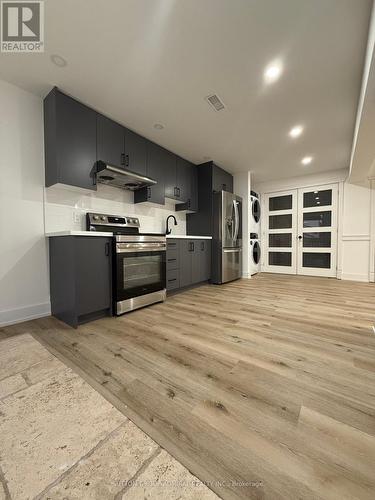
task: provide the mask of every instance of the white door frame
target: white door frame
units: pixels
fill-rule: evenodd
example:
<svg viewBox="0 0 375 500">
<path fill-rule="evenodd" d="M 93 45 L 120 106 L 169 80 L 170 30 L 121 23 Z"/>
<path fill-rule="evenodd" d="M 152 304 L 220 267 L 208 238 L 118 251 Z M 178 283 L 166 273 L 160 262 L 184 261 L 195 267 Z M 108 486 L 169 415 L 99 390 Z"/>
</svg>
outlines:
<svg viewBox="0 0 375 500">
<path fill-rule="evenodd" d="M 262 240 L 261 244 L 262 250 L 262 261 L 261 271 L 266 272 L 289 274 L 296 274 L 316 276 L 338 277 L 338 231 L 340 230 L 338 217 L 339 199 L 339 183 L 325 184 L 323 183 L 315 186 L 301 187 L 289 190 L 262 193 Z M 303 208 L 303 193 L 310 192 L 316 190 L 325 190 L 332 189 L 332 201 L 331 205 Z M 317 248 L 303 247 L 303 241 L 297 237 L 302 236 L 306 232 L 331 232 L 331 247 L 327 248 L 321 247 Z M 308 212 L 319 212 L 322 211 L 332 211 L 331 227 L 313 227 L 303 228 L 303 213 Z M 319 268 L 308 268 L 302 266 L 303 251 L 311 253 L 331 253 L 331 266 L 329 269 Z M 291 266 L 270 266 L 268 260 L 269 256 L 268 253 L 273 250 L 281 252 L 292 252 L 292 261 Z M 292 194 L 292 209 L 275 211 L 269 211 L 269 198 Z M 285 214 L 292 214 L 292 228 L 282 229 L 269 229 L 269 215 L 282 215 Z M 292 233 L 292 246 L 287 248 L 275 247 L 269 247 L 269 234 L 274 233 Z"/>
</svg>

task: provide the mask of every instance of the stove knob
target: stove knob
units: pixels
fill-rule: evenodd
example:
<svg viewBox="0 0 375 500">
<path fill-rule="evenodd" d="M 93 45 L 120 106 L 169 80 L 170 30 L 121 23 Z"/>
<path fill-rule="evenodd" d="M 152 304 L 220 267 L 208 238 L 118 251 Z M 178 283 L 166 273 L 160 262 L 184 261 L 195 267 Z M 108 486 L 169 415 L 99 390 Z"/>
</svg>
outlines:
<svg viewBox="0 0 375 500">
<path fill-rule="evenodd" d="M 101 216 L 101 220 L 104 221 L 106 220 L 106 217 L 105 216 Z"/>
<path fill-rule="evenodd" d="M 99 220 L 99 216 L 95 215 L 93 217 L 94 220 Z"/>
</svg>

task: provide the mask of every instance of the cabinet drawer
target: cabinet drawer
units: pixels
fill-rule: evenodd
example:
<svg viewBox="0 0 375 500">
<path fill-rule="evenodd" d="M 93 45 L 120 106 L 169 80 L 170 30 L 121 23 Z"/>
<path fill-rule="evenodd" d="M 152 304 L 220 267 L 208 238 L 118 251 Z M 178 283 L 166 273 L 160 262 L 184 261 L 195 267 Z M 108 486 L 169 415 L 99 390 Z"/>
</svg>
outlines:
<svg viewBox="0 0 375 500">
<path fill-rule="evenodd" d="M 166 255 L 167 261 L 167 271 L 177 269 L 179 268 L 179 253 L 177 249 L 171 249 L 167 250 L 167 257 Z"/>
<path fill-rule="evenodd" d="M 169 290 L 178 289 L 180 285 L 179 275 L 179 271 L 177 269 L 175 270 L 171 270 L 167 271 L 167 290 Z"/>
<path fill-rule="evenodd" d="M 167 249 L 170 250 L 177 250 L 179 247 L 179 241 L 175 239 L 167 239 Z"/>
</svg>

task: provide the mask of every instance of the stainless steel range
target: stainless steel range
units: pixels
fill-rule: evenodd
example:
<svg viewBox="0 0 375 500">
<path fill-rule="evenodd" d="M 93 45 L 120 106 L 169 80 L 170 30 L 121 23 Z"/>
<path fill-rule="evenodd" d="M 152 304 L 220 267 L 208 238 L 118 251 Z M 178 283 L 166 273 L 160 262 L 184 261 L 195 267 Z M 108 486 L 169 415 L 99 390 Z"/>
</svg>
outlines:
<svg viewBox="0 0 375 500">
<path fill-rule="evenodd" d="M 87 224 L 87 230 L 110 232 L 114 233 L 113 252 L 113 310 L 115 314 L 119 315 L 156 302 L 164 301 L 166 297 L 166 238 L 164 234 L 148 234 L 139 232 L 139 219 L 134 217 L 128 217 L 95 213 L 88 213 L 86 218 Z"/>
</svg>

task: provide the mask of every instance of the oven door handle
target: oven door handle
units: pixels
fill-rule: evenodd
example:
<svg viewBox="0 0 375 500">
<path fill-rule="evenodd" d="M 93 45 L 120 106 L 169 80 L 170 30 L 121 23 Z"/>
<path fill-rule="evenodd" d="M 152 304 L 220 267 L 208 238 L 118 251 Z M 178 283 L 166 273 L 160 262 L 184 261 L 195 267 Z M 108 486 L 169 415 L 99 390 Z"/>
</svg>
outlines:
<svg viewBox="0 0 375 500">
<path fill-rule="evenodd" d="M 164 244 L 154 244 L 150 245 L 140 244 L 135 245 L 129 244 L 125 244 L 121 243 L 116 245 L 116 253 L 131 253 L 152 252 L 156 252 L 165 251 L 166 249 L 166 245 Z"/>
</svg>

